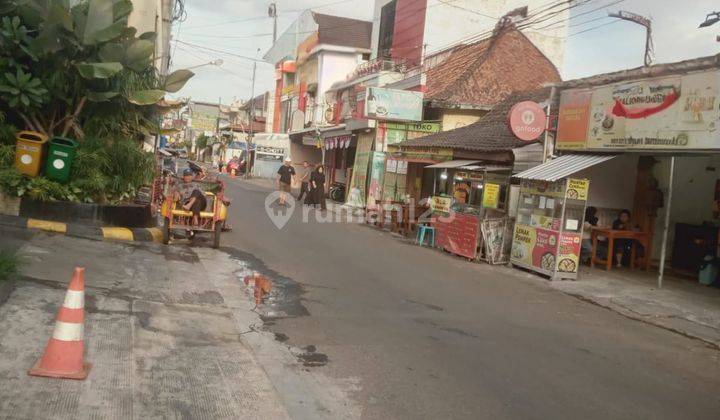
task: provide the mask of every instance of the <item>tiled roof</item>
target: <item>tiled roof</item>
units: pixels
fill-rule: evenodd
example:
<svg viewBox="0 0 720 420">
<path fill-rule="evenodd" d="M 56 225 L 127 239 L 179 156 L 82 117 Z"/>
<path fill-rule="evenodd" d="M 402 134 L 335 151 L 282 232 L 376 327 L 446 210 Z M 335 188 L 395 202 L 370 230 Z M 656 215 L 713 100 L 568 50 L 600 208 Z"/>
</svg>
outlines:
<svg viewBox="0 0 720 420">
<path fill-rule="evenodd" d="M 491 107 L 502 100 L 512 92 L 537 89 L 546 84 L 561 81 L 560 74 L 554 65 L 523 33 L 513 27 L 502 29 L 493 37 L 470 44 L 459 46 L 448 52 L 443 52 L 426 60 L 431 66 L 432 60 L 442 61 L 426 71 L 427 87 L 425 99 L 450 105 L 468 105 L 480 107 Z"/>
<path fill-rule="evenodd" d="M 508 115 L 511 109 L 516 103 L 524 101 L 544 102 L 550 97 L 550 88 L 543 88 L 532 91 L 512 93 L 478 121 L 467 126 L 422 137 L 403 141 L 398 146 L 405 148 L 419 147 L 428 148 L 443 148 L 482 152 L 490 152 L 507 151 L 530 144 L 515 137 L 508 127 Z"/>
<path fill-rule="evenodd" d="M 351 47 L 362 49 L 371 49 L 372 26 L 372 22 L 316 13 L 313 13 L 314 20 L 318 25 L 319 42 L 322 44 Z"/>
</svg>

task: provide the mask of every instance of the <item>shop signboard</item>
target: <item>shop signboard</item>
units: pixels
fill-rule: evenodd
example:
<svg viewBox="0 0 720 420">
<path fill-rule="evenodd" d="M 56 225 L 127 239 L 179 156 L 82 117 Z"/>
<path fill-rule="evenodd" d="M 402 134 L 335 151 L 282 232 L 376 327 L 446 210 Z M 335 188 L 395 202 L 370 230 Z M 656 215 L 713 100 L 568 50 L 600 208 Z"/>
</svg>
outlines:
<svg viewBox="0 0 720 420">
<path fill-rule="evenodd" d="M 370 119 L 386 120 L 409 121 L 421 121 L 423 110 L 423 93 L 419 92 L 373 87 L 368 87 L 366 96 L 365 107 L 365 115 Z"/>
<path fill-rule="evenodd" d="M 720 71 L 715 70 L 689 74 L 646 79 L 582 90 L 571 90 L 561 93 L 557 148 L 567 150 L 698 150 L 720 149 L 718 138 L 717 123 L 720 118 L 718 99 L 720 84 Z"/>
<path fill-rule="evenodd" d="M 206 114 L 201 113 L 196 111 L 192 113 L 192 118 L 188 125 L 190 127 L 196 131 L 206 132 L 210 132 L 214 133 L 217 128 L 218 124 L 218 118 L 216 115 Z"/>
<path fill-rule="evenodd" d="M 557 258 L 556 258 L 558 239 L 559 233 L 554 231 L 520 224 L 516 224 L 511 253 L 511 258 L 513 262 L 519 263 L 528 267 L 532 267 L 544 273 L 549 274 L 555 271 Z"/>
<path fill-rule="evenodd" d="M 448 215 L 453 202 L 453 197 L 437 196 L 432 196 L 429 201 L 429 206 L 433 214 Z"/>
<path fill-rule="evenodd" d="M 377 132 L 379 149 L 386 150 L 387 146 L 391 146 L 408 139 L 412 139 L 426 136 L 430 134 L 436 133 L 441 131 L 441 123 L 434 121 L 423 121 L 416 123 L 384 122 L 379 123 Z"/>
<path fill-rule="evenodd" d="M 566 194 L 566 198 L 574 200 L 579 200 L 586 201 L 588 197 L 589 189 L 589 180 L 585 179 L 568 179 L 567 189 Z"/>
<path fill-rule="evenodd" d="M 496 209 L 498 208 L 500 192 L 500 185 L 491 183 L 485 183 L 483 190 L 482 204 L 484 208 L 489 208 Z"/>
<path fill-rule="evenodd" d="M 531 101 L 525 101 L 516 104 L 512 108 L 509 115 L 509 126 L 514 135 L 519 139 L 525 141 L 532 141 L 537 139 L 545 131 L 547 122 L 547 117 L 543 108 L 535 102 Z"/>
<path fill-rule="evenodd" d="M 282 162 L 284 158 L 285 153 L 285 149 L 276 147 L 261 146 L 257 146 L 256 149 L 257 160 L 268 161 L 277 161 Z"/>
<path fill-rule="evenodd" d="M 557 259 L 557 271 L 563 273 L 577 273 L 579 265 L 581 246 L 581 235 L 574 233 L 563 233 L 560 238 L 560 244 Z"/>
</svg>

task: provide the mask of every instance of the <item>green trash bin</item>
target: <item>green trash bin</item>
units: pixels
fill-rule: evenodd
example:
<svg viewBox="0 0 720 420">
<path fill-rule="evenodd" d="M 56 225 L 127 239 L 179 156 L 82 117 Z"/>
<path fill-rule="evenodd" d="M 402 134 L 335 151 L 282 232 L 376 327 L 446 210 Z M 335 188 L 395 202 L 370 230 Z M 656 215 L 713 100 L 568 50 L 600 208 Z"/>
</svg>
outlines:
<svg viewBox="0 0 720 420">
<path fill-rule="evenodd" d="M 76 153 L 77 143 L 73 140 L 61 137 L 55 137 L 50 140 L 49 145 L 48 156 L 45 169 L 45 176 L 49 179 L 61 182 L 66 182 L 69 180 L 71 167 Z"/>
<path fill-rule="evenodd" d="M 16 137 L 16 144 L 15 167 L 21 173 L 33 177 L 35 177 L 39 175 L 45 150 L 45 145 L 48 140 L 47 136 L 37 132 L 29 131 L 20 131 Z"/>
</svg>

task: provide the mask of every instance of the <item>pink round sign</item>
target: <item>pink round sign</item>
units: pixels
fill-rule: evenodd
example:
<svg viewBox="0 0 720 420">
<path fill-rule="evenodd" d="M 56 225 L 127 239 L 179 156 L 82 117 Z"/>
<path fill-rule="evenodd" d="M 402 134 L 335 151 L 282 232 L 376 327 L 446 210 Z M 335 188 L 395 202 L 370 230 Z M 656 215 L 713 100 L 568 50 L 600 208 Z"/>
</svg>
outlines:
<svg viewBox="0 0 720 420">
<path fill-rule="evenodd" d="M 513 106 L 510 112 L 509 119 L 510 129 L 516 137 L 524 141 L 532 141 L 537 139 L 545 131 L 546 123 L 546 115 L 542 107 L 537 103 L 530 101 L 524 101 Z"/>
</svg>

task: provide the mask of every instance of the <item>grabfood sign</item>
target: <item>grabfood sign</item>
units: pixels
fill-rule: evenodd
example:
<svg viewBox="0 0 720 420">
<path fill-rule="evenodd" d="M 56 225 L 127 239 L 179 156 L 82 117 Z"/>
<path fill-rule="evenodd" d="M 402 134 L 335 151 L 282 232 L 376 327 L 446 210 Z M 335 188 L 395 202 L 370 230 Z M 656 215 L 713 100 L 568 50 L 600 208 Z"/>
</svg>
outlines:
<svg viewBox="0 0 720 420">
<path fill-rule="evenodd" d="M 720 149 L 720 140 L 717 129 L 720 113 L 718 99 L 720 72 L 711 71 L 686 75 L 655 78 L 588 89 L 575 89 L 562 91 L 558 125 L 557 148 L 566 150 L 653 149 Z"/>
</svg>

